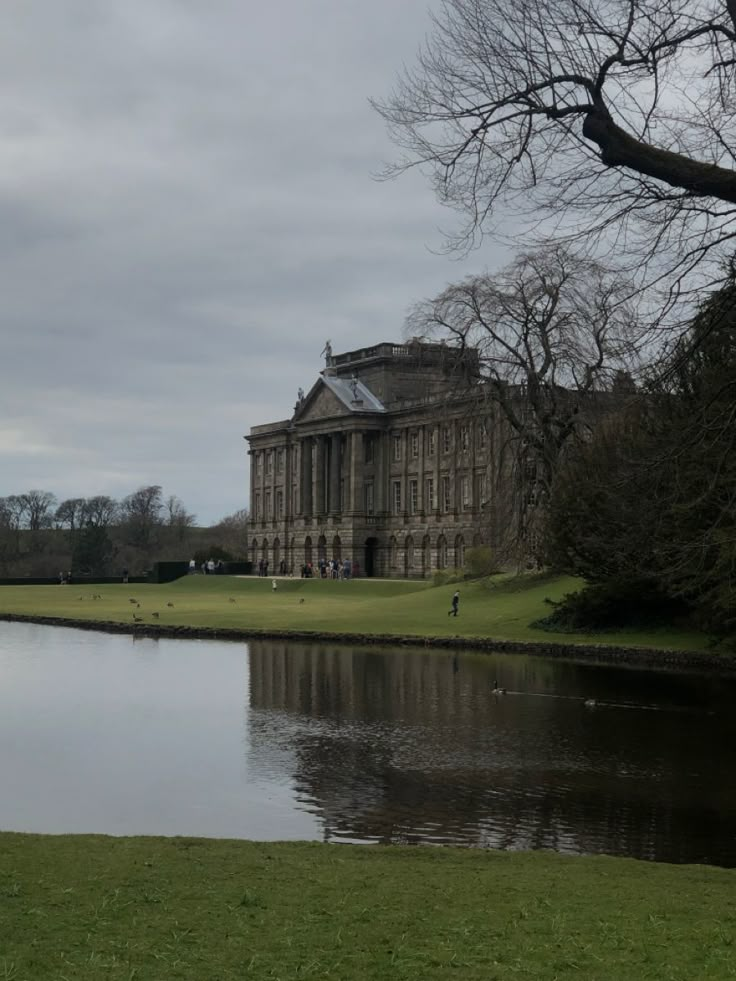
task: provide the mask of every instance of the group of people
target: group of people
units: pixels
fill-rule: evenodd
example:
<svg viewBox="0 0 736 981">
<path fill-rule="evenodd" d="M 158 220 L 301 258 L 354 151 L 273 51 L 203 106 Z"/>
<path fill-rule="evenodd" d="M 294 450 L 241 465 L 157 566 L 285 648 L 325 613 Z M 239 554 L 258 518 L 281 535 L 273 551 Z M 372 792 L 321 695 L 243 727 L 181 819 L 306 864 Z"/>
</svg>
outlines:
<svg viewBox="0 0 736 981">
<path fill-rule="evenodd" d="M 199 568 L 202 575 L 207 575 L 224 574 L 225 570 L 224 562 L 221 559 L 215 560 L 211 558 L 202 562 Z M 197 565 L 196 561 L 193 557 L 189 563 L 189 574 L 196 574 L 197 570 Z"/>
<path fill-rule="evenodd" d="M 322 579 L 331 579 L 348 580 L 358 573 L 358 565 L 356 561 L 355 568 L 348 557 L 344 560 L 331 558 L 331 560 L 319 559 L 316 569 L 311 562 L 304 563 L 301 568 L 301 578 L 312 578 L 316 576 Z"/>
</svg>

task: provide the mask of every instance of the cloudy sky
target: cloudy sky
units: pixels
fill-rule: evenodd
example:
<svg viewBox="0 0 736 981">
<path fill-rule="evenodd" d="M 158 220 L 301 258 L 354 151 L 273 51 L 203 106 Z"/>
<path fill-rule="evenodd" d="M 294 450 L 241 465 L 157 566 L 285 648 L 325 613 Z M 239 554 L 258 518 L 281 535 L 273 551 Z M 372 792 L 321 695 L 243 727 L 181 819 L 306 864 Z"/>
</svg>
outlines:
<svg viewBox="0 0 736 981">
<path fill-rule="evenodd" d="M 327 337 L 336 352 L 399 337 L 410 304 L 441 289 L 447 281 L 496 263 L 492 244 L 462 261 L 440 255 L 441 227 L 452 227 L 453 216 L 436 205 L 429 185 L 418 173 L 384 184 L 371 177 L 395 153 L 367 99 L 386 96 L 402 63 L 410 62 L 428 27 L 428 0 L 283 0 L 269 5 L 251 0 L 6 0 L 0 11 L 0 287 L 2 296 L 0 366 L 0 496 L 41 487 L 62 498 L 106 493 L 118 498 L 150 482 L 178 495 L 204 525 L 248 504 L 245 434 L 250 426 L 290 415 L 299 385 L 308 390 L 321 366 L 320 353 Z"/>
</svg>

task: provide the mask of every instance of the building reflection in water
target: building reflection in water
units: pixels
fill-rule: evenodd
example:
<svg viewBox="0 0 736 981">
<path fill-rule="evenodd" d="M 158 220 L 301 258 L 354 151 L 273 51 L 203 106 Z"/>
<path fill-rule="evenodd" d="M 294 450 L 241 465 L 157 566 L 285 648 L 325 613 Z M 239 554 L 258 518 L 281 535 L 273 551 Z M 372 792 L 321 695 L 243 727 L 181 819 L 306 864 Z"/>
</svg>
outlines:
<svg viewBox="0 0 736 981">
<path fill-rule="evenodd" d="M 250 643 L 249 771 L 257 777 L 295 781 L 299 806 L 320 815 L 326 840 L 453 843 L 513 849 L 544 848 L 573 853 L 600 852 L 666 861 L 735 864 L 736 796 L 726 775 L 734 733 L 729 706 L 736 687 L 732 681 L 534 658 L 263 642 Z M 509 691 L 507 695 L 492 695 L 494 678 Z"/>
</svg>

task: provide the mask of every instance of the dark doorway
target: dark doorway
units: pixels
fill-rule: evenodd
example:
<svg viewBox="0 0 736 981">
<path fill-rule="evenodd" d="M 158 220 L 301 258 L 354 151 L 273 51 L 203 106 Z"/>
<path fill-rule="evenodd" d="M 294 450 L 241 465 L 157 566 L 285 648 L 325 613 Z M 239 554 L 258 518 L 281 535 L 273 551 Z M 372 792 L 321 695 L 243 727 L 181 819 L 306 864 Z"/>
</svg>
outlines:
<svg viewBox="0 0 736 981">
<path fill-rule="evenodd" d="M 365 577 L 373 577 L 376 573 L 377 567 L 378 540 L 374 537 L 366 539 L 365 548 Z"/>
</svg>

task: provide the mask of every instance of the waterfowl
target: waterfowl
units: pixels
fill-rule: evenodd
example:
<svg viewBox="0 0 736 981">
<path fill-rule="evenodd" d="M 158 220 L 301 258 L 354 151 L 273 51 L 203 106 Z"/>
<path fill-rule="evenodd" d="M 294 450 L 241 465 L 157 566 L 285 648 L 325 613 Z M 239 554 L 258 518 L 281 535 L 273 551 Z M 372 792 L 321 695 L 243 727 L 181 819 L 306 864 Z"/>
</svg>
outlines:
<svg viewBox="0 0 736 981">
<path fill-rule="evenodd" d="M 492 691 L 492 694 L 497 695 L 504 695 L 508 692 L 506 688 L 499 688 L 497 680 L 494 680 Z"/>
<path fill-rule="evenodd" d="M 584 702 L 584 706 L 588 708 L 592 708 L 596 706 L 598 702 L 594 699 L 590 698 L 591 699 L 586 699 Z"/>
</svg>

